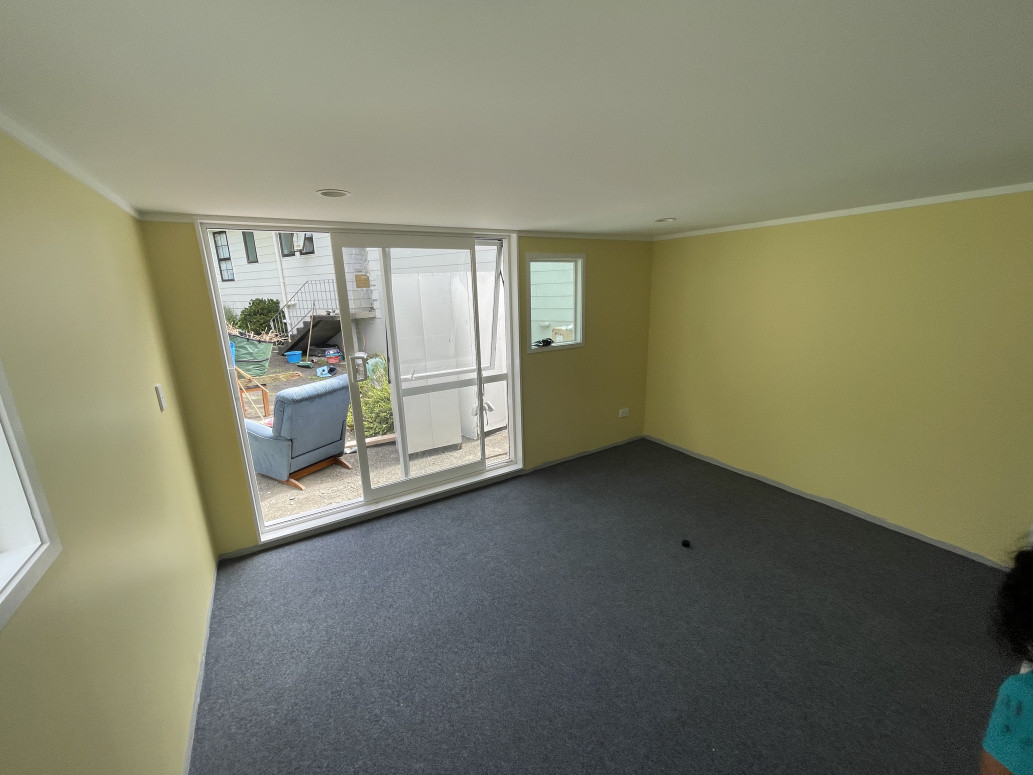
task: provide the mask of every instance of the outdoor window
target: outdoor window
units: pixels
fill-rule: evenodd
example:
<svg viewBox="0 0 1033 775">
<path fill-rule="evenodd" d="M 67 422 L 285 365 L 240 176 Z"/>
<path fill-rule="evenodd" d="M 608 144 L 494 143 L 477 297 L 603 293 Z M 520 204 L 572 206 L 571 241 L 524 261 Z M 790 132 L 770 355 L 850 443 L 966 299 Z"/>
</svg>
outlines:
<svg viewBox="0 0 1033 775">
<path fill-rule="evenodd" d="M 234 280 L 234 276 L 227 232 L 223 231 L 212 232 L 212 238 L 214 243 L 216 256 L 219 266 L 222 281 L 230 281 Z"/>
<path fill-rule="evenodd" d="M 0 367 L 0 627 L 4 624 L 56 556 L 60 549 L 56 539 L 35 473 L 21 426 L 15 411 L 3 372 Z"/>
<path fill-rule="evenodd" d="M 528 273 L 530 313 L 530 341 L 532 350 L 537 351 L 580 345 L 584 342 L 583 321 L 584 291 L 584 255 L 538 254 L 528 254 Z"/>
<path fill-rule="evenodd" d="M 243 231 L 243 238 L 247 263 L 258 263 L 258 258 L 254 233 L 250 231 Z"/>
<path fill-rule="evenodd" d="M 297 254 L 304 255 L 311 255 L 315 253 L 313 233 L 286 233 L 282 232 L 278 234 L 281 253 L 282 257 L 290 257 Z"/>
</svg>

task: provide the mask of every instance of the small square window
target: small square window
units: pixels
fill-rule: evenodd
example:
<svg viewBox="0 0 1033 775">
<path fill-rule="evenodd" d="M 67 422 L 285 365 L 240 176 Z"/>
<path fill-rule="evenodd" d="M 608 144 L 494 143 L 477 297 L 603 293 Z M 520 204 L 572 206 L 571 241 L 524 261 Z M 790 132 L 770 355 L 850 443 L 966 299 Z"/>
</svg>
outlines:
<svg viewBox="0 0 1033 775">
<path fill-rule="evenodd" d="M 529 339 L 533 352 L 580 345 L 584 343 L 583 320 L 584 296 L 584 255 L 539 254 L 527 254 L 530 314 Z"/>
<path fill-rule="evenodd" d="M 258 257 L 254 233 L 250 231 L 243 231 L 243 238 L 247 263 L 258 263 Z"/>
</svg>

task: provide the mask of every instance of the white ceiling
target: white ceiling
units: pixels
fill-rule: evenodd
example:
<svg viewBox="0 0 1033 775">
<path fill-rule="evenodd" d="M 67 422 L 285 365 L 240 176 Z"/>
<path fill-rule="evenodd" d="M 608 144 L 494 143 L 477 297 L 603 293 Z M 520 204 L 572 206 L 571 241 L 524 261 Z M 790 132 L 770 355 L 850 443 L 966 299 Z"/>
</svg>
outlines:
<svg viewBox="0 0 1033 775">
<path fill-rule="evenodd" d="M 0 7 L 0 111 L 64 154 L 139 210 L 382 223 L 636 234 L 657 234 L 772 219 L 1033 181 L 1033 4 L 1020 0 L 895 0 L 701 1 L 491 0 L 243 3 L 221 0 L 48 2 L 7 0 Z M 347 187 L 354 196 L 330 200 L 314 194 L 320 187 Z M 676 223 L 655 224 L 662 215 L 679 217 Z"/>
</svg>

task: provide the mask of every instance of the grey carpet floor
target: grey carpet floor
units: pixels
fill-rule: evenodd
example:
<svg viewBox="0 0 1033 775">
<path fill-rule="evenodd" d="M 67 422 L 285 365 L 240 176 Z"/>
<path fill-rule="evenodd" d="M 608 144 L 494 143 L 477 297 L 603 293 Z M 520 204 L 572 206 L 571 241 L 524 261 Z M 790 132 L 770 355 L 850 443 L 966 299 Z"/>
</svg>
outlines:
<svg viewBox="0 0 1033 775">
<path fill-rule="evenodd" d="M 1016 666 L 1000 654 L 988 633 L 988 616 L 1000 571 L 647 441 L 638 441 L 452 498 L 220 565 L 191 765 L 193 775 L 288 773 L 785 773 L 799 774 L 976 773 L 980 739 L 998 684 Z"/>
</svg>

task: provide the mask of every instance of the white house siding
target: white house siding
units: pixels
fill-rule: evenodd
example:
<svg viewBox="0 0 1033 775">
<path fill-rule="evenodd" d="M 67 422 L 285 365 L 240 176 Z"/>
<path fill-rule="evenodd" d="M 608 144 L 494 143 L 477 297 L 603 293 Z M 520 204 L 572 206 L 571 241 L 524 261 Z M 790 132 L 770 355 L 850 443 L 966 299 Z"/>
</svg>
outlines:
<svg viewBox="0 0 1033 775">
<path fill-rule="evenodd" d="M 530 308 L 531 336 L 533 340 L 547 337 L 552 339 L 552 331 L 554 327 L 573 326 L 575 318 L 574 298 L 575 288 L 575 270 L 572 264 L 557 262 L 540 262 L 531 264 L 530 287 L 531 285 Z"/>
<path fill-rule="evenodd" d="M 224 307 L 239 313 L 255 298 L 273 298 L 283 302 L 276 256 L 275 232 L 254 232 L 259 263 L 247 263 L 242 230 L 228 230 L 227 235 L 235 280 L 229 281 L 222 280 L 213 241 L 211 251 L 215 265 L 215 275 Z M 212 239 L 210 231 L 208 239 Z"/>
</svg>

